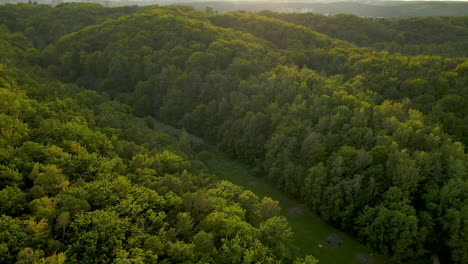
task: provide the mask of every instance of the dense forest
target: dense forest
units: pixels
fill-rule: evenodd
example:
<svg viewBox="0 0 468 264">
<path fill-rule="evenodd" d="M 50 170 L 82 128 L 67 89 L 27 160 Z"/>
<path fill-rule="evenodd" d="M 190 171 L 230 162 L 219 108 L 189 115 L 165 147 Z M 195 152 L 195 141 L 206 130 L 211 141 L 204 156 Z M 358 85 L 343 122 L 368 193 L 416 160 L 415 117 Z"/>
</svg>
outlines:
<svg viewBox="0 0 468 264">
<path fill-rule="evenodd" d="M 342 14 L 334 16 L 328 16 L 311 13 L 276 13 L 268 11 L 263 11 L 259 14 L 283 20 L 292 23 L 309 27 L 315 31 L 319 32 L 331 37 L 351 42 L 362 47 L 371 47 L 380 50 L 386 50 L 394 53 L 399 52 L 408 55 L 418 55 L 422 54 L 431 55 L 436 55 L 448 57 L 468 57 L 468 52 L 466 48 L 468 45 L 468 17 L 430 17 L 403 19 L 388 19 L 364 18 L 353 15 Z"/>
<path fill-rule="evenodd" d="M 317 263 L 313 256 L 299 256 L 291 245 L 292 233 L 275 200 L 261 197 L 212 175 L 202 161 L 205 148 L 214 145 L 255 169 L 257 176 L 266 178 L 280 189 L 303 201 L 326 222 L 356 236 L 395 263 L 408 263 L 436 255 L 445 263 L 466 263 L 468 259 L 468 185 L 466 145 L 468 141 L 468 60 L 466 50 L 467 18 L 367 19 L 346 15 L 326 17 L 322 15 L 236 12 L 219 14 L 211 9 L 199 11 L 187 6 L 106 8 L 91 4 L 63 4 L 53 8 L 43 5 L 22 4 L 0 6 L 0 215 L 0 263 Z M 170 135 L 157 127 L 160 122 L 185 130 L 178 135 Z M 189 134 L 202 138 L 206 144 Z"/>
</svg>

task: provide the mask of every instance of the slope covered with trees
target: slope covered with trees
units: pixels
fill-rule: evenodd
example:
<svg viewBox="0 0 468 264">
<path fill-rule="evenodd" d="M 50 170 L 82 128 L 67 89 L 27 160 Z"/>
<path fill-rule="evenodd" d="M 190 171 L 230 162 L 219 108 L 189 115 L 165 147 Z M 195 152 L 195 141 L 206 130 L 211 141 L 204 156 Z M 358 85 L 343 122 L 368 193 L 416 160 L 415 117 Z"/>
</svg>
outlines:
<svg viewBox="0 0 468 264">
<path fill-rule="evenodd" d="M 420 55 L 413 56 L 358 47 L 363 43 L 335 39 L 306 27 L 259 14 L 240 12 L 224 14 L 207 13 L 180 6 L 147 8 L 132 14 L 81 29 L 62 37 L 38 52 L 22 34 L 11 34 L 3 27 L 11 55 L 18 59 L 7 59 L 5 63 L 26 70 L 14 70 L 4 82 L 10 92 L 24 89 L 21 101 L 27 101 L 42 119 L 27 117 L 27 111 L 6 111 L 3 118 L 11 128 L 2 131 L 8 146 L 5 156 L 8 185 L 16 188 L 28 204 L 19 209 L 14 206 L 5 214 L 18 217 L 25 213 L 36 217 L 33 223 L 60 223 L 65 211 L 74 222 L 54 232 L 49 224 L 49 239 L 63 243 L 60 251 L 33 244 L 3 251 L 39 256 L 42 252 L 66 252 L 70 261 L 82 259 L 112 261 L 121 258 L 160 258 L 166 261 L 230 261 L 291 262 L 294 257 L 287 245 L 290 233 L 282 218 L 260 213 L 276 211 L 261 209 L 275 204 L 267 199 L 263 201 L 228 183 L 217 183 L 204 173 L 202 164 L 194 160 L 182 139 L 176 144 L 169 136 L 151 131 L 152 117 L 177 126 L 217 144 L 227 152 L 256 168 L 259 176 L 266 177 L 281 189 L 304 201 L 326 221 L 353 234 L 397 262 L 407 262 L 437 254 L 444 261 L 464 264 L 467 260 L 467 156 L 463 145 L 467 143 L 468 91 L 468 61 L 464 54 L 451 57 Z M 115 221 L 112 239 L 98 237 L 96 227 L 105 228 L 108 221 Z M 4 227 L 21 226 L 17 219 L 6 216 Z M 164 216 L 145 214 L 148 210 L 165 212 Z M 112 244 L 100 247 L 96 239 L 103 239 Z M 434 27 L 434 36 L 441 33 Z M 111 247 L 112 252 L 100 254 Z"/>
<path fill-rule="evenodd" d="M 466 48 L 468 44 L 468 17 L 425 17 L 402 19 L 390 19 L 364 18 L 353 15 L 342 14 L 333 16 L 328 16 L 312 13 L 277 13 L 269 11 L 263 11 L 259 14 L 279 19 L 292 23 L 307 26 L 314 30 L 332 37 L 352 42 L 359 46 L 370 47 L 380 50 L 387 50 L 391 52 L 400 52 L 404 54 L 415 55 L 421 54 L 447 56 L 452 57 L 468 57 L 468 52 Z"/>
<path fill-rule="evenodd" d="M 6 25 L 12 33 L 20 32 L 30 39 L 34 46 L 40 49 L 44 48 L 64 35 L 71 33 L 90 25 L 101 23 L 109 19 L 114 19 L 118 17 L 136 12 L 141 8 L 134 6 L 130 6 L 115 8 L 105 8 L 99 4 L 83 3 L 69 3 L 59 5 L 54 8 L 47 5 L 41 5 L 21 4 L 13 5 L 9 4 L 1 6 L 0 11 L 0 24 Z"/>
<path fill-rule="evenodd" d="M 260 199 L 252 193 L 228 182 L 219 182 L 195 156 L 202 146 L 196 145 L 185 132 L 178 139 L 154 129 L 155 119 L 135 117 L 131 108 L 94 91 L 84 89 L 72 84 L 65 84 L 51 78 L 33 63 L 37 52 L 22 34 L 12 34 L 1 24 L 0 34 L 0 158 L 0 263 L 237 263 L 316 263 L 312 257 L 307 257 L 303 262 L 294 255 L 290 243 L 292 233 L 285 219 L 280 216 L 278 203 L 268 198 Z"/>
</svg>

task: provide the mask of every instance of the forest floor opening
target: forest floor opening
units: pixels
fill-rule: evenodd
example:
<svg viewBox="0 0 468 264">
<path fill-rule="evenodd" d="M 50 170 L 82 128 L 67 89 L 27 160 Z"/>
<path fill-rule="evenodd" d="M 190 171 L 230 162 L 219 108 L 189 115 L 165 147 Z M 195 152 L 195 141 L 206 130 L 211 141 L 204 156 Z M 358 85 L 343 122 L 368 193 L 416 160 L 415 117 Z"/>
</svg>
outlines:
<svg viewBox="0 0 468 264">
<path fill-rule="evenodd" d="M 311 211 L 303 204 L 279 190 L 265 179 L 253 176 L 248 167 L 240 162 L 230 159 L 226 154 L 217 152 L 212 154 L 205 161 L 211 172 L 223 180 L 227 180 L 235 184 L 250 190 L 261 198 L 267 196 L 280 202 L 282 213 L 287 219 L 294 233 L 294 244 L 302 255 L 310 254 L 317 258 L 321 264 L 345 263 L 354 264 L 375 264 L 386 263 L 384 257 L 377 254 L 348 234 L 340 231 L 327 224 Z M 341 245 L 332 245 L 327 242 L 327 238 L 331 235 L 338 235 L 342 240 Z"/>
</svg>

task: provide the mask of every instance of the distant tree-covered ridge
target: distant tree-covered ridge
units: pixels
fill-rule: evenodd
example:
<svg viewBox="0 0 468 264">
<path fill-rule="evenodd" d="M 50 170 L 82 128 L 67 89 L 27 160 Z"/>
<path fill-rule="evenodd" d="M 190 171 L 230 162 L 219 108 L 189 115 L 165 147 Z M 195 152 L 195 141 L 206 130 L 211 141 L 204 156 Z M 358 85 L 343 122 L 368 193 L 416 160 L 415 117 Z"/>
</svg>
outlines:
<svg viewBox="0 0 468 264">
<path fill-rule="evenodd" d="M 402 19 L 392 19 L 364 18 L 353 15 L 339 14 L 341 15 L 328 16 L 311 13 L 277 13 L 269 11 L 263 11 L 259 14 L 293 23 L 306 26 L 312 29 L 332 37 L 352 42 L 360 46 L 368 47 L 372 47 L 379 50 L 387 50 L 391 52 L 400 52 L 404 54 L 413 55 L 423 54 L 453 57 L 468 57 L 468 52 L 466 48 L 468 44 L 468 17 L 425 17 Z"/>
<path fill-rule="evenodd" d="M 407 263 L 436 254 L 446 263 L 464 263 L 468 262 L 467 207 L 468 182 L 466 144 L 468 140 L 468 59 L 463 48 L 432 54 L 411 49 L 446 41 L 437 39 L 447 30 L 447 43 L 463 43 L 466 29 L 463 19 L 365 20 L 352 16 L 323 17 L 241 12 L 221 14 L 198 11 L 186 6 L 169 6 L 119 12 L 102 10 L 109 18 L 82 24 L 77 16 L 63 33 L 45 30 L 43 35 L 31 35 L 23 28 L 15 29 L 8 23 L 0 27 L 4 49 L 0 50 L 0 84 L 5 94 L 0 97 L 2 152 L 0 159 L 3 167 L 0 198 L 7 204 L 0 226 L 0 255 L 8 262 L 36 259 L 46 263 L 65 258 L 67 262 L 138 262 L 279 263 L 292 263 L 296 257 L 288 242 L 293 234 L 282 217 L 261 212 L 277 212 L 276 204 L 269 199 L 261 200 L 253 194 L 227 182 L 216 182 L 196 156 L 199 150 L 184 133 L 178 140 L 154 129 L 155 118 L 201 137 L 254 167 L 260 177 L 265 177 L 280 189 L 303 201 L 327 222 L 354 235 L 397 263 Z M 378 46 L 389 31 L 409 42 L 396 53 L 388 46 Z M 55 7 L 81 10 L 87 16 L 94 16 L 87 4 Z M 430 37 L 414 34 L 425 22 L 441 26 L 423 28 Z M 367 39 L 353 38 L 361 23 L 365 33 Z M 32 18 L 15 11 L 26 25 Z M 9 9 L 42 8 L 20 4 Z M 385 36 L 379 37 L 369 29 L 375 26 Z M 305 263 L 316 262 L 307 256 Z M 43 16 L 45 23 L 54 18 Z"/>
</svg>

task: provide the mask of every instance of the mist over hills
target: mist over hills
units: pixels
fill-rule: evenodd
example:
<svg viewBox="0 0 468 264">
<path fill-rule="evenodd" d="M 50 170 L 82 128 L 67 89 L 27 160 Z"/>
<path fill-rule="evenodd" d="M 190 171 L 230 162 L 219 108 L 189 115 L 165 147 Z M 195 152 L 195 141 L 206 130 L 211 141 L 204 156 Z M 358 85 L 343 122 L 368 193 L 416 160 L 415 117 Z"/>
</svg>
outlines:
<svg viewBox="0 0 468 264">
<path fill-rule="evenodd" d="M 321 1 L 293 0 L 274 0 L 270 1 L 258 0 L 250 0 L 236 1 L 226 0 L 222 1 L 202 0 L 195 0 L 191 1 L 183 0 L 86 0 L 85 2 L 102 4 L 107 7 L 113 7 L 135 5 L 141 6 L 156 5 L 163 5 L 180 4 L 191 5 L 199 9 L 203 9 L 209 6 L 220 12 L 225 12 L 238 10 L 255 11 L 267 10 L 290 13 L 295 12 L 303 13 L 306 12 L 311 12 L 329 15 L 342 14 L 353 14 L 365 17 L 410 17 L 433 16 L 468 16 L 468 2 L 464 1 L 407 1 L 353 0 L 325 0 Z M 46 4 L 57 5 L 61 3 L 72 2 L 84 2 L 76 0 L 35 0 L 40 4 Z M 11 3 L 26 3 L 30 0 L 0 0 L 0 4 Z"/>
<path fill-rule="evenodd" d="M 468 2 L 430 2 L 394 1 L 390 2 L 386 1 L 364 2 L 358 1 L 322 2 L 290 1 L 270 1 L 267 5 L 261 1 L 193 1 L 184 1 L 180 3 L 191 5 L 197 8 L 202 9 L 207 6 L 211 6 L 218 11 L 223 12 L 238 10 L 259 11 L 268 9 L 273 11 L 290 13 L 294 12 L 301 13 L 311 12 L 329 15 L 342 14 L 353 14 L 365 17 L 410 17 L 433 16 L 468 16 Z"/>
</svg>

